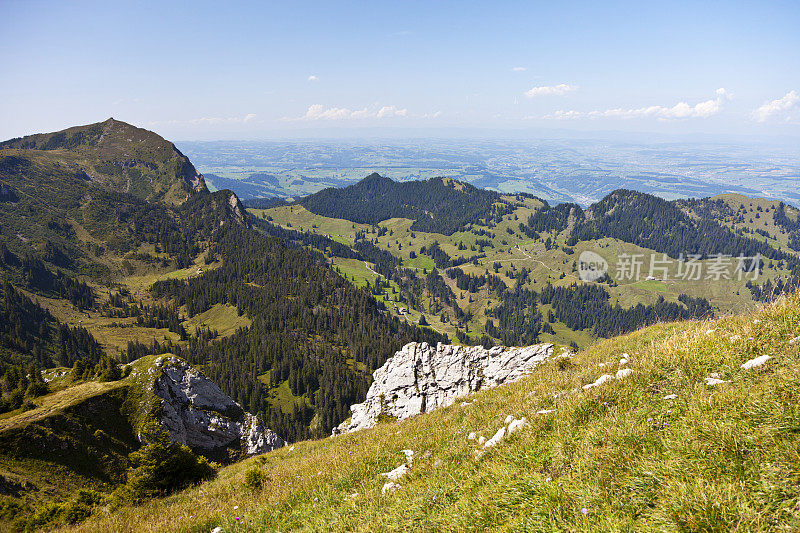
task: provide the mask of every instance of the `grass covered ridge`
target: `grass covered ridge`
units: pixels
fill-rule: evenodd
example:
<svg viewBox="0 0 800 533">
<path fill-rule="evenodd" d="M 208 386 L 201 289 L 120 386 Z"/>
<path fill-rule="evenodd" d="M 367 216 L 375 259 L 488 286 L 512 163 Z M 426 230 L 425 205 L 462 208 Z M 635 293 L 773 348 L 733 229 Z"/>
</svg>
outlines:
<svg viewBox="0 0 800 533">
<path fill-rule="evenodd" d="M 208 531 L 219 525 L 226 531 L 314 530 L 323 531 L 427 530 L 630 531 L 796 531 L 800 524 L 800 345 L 789 342 L 800 334 L 800 296 L 796 295 L 750 314 L 707 321 L 660 324 L 604 342 L 577 354 L 568 364 L 549 362 L 521 382 L 473 395 L 472 400 L 398 423 L 384 423 L 373 429 L 318 441 L 307 441 L 222 469 L 217 479 L 163 499 L 96 515 L 80 527 L 89 531 Z M 528 417 L 529 426 L 477 457 L 478 442 L 467 438 L 470 431 L 489 439 L 503 424 L 507 415 Z M 416 452 L 411 472 L 399 480 L 400 490 L 382 495 L 386 473 L 404 462 L 403 448 Z M 585 391 L 581 388 L 604 374 L 616 374 L 623 353 L 629 354 L 631 375 Z M 745 371 L 740 365 L 762 354 L 772 357 L 762 366 Z M 703 380 L 714 372 L 727 382 L 711 388 Z"/>
</svg>

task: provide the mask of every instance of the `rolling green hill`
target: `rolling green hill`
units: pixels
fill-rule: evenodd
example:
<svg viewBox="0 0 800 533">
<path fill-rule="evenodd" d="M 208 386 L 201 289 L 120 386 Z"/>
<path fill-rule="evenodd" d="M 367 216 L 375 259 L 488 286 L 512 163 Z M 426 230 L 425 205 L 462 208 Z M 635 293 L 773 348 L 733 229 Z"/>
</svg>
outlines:
<svg viewBox="0 0 800 533">
<path fill-rule="evenodd" d="M 527 195 L 498 195 L 490 212 L 453 232 L 421 231 L 414 216 L 383 219 L 385 214 L 366 220 L 357 215 L 371 199 L 379 206 L 403 196 L 402 185 L 372 176 L 363 183 L 337 192 L 336 217 L 314 213 L 305 201 L 263 209 L 250 209 L 258 218 L 304 234 L 326 236 L 361 253 L 360 259 L 327 253 L 330 260 L 342 275 L 385 300 L 394 314 L 414 323 L 422 322 L 462 342 L 488 342 L 486 337 L 508 344 L 520 344 L 538 339 L 586 346 L 599 337 L 607 337 L 655 320 L 674 320 L 691 311 L 680 298 L 705 299 L 716 313 L 740 312 L 754 306 L 754 300 L 795 287 L 799 256 L 787 246 L 792 227 L 786 228 L 775 223 L 772 215 L 781 209 L 776 201 L 748 200 L 749 217 L 728 207 L 725 198 L 671 201 L 632 191 L 617 191 L 585 210 L 574 204 L 551 205 Z M 600 255 L 608 263 L 610 279 L 597 294 L 597 303 L 609 301 L 611 317 L 595 322 L 571 318 L 588 310 L 569 301 L 579 300 L 578 257 L 587 250 Z M 575 283 L 578 287 L 559 293 L 559 302 L 544 302 L 541 295 L 547 286 L 569 288 Z M 744 271 L 737 270 L 739 256 L 762 256 L 758 276 L 751 272 L 753 260 L 743 261 Z M 688 259 L 696 253 L 699 277 L 685 275 L 687 267 L 677 259 Z M 727 273 L 710 281 L 706 278 L 718 262 L 727 263 Z M 797 220 L 797 212 L 785 207 L 790 226 Z M 457 182 L 450 181 L 449 194 L 458 198 Z M 633 276 L 631 261 L 636 261 L 637 276 Z M 716 260 L 716 254 L 726 254 L 732 257 Z M 706 304 L 692 309 L 708 312 Z M 770 222 L 763 228 L 751 222 Z M 444 206 L 438 216 L 448 218 Z M 351 212 L 355 218 L 340 218 Z M 433 180 L 415 185 L 428 186 Z"/>
<path fill-rule="evenodd" d="M 795 282 L 799 259 L 791 248 L 799 214 L 783 205 L 734 205 L 727 199 L 669 202 L 631 191 L 618 191 L 586 210 L 570 204 L 554 206 L 529 195 L 502 195 L 448 179 L 398 183 L 373 175 L 346 190 L 327 190 L 294 204 L 248 210 L 231 191 L 209 192 L 189 161 L 159 135 L 114 120 L 0 143 L 0 277 L 4 284 L 0 311 L 6 325 L 0 329 L 0 381 L 4 414 L 0 415 L 0 485 L 13 493 L 13 502 L 0 505 L 0 517 L 71 496 L 82 484 L 107 490 L 122 479 L 139 417 L 124 405 L 139 385 L 118 376 L 118 362 L 141 366 L 168 352 L 197 365 L 231 397 L 290 442 L 325 436 L 349 415 L 349 406 L 363 399 L 374 371 L 403 344 L 413 341 L 520 345 L 542 341 L 589 348 L 580 361 L 609 356 L 611 345 L 642 353 L 663 334 L 673 346 L 682 327 L 663 324 L 617 341 L 597 342 L 651 324 L 753 310 L 773 292 L 787 291 Z M 762 255 L 760 277 L 739 269 L 720 279 L 680 277 L 686 265 L 673 260 L 656 276 L 648 276 L 659 259 L 697 252 L 704 273 L 712 268 L 716 251 Z M 499 391 L 491 409 L 506 409 L 504 401 L 530 410 L 554 391 L 545 387 L 587 379 L 589 373 L 573 367 L 553 369 L 548 382 L 513 398 Z M 363 493 L 372 485 L 364 478 L 391 456 L 350 436 L 339 439 L 373 455 L 368 468 L 346 474 L 361 490 L 342 480 L 334 488 Z M 589 285 L 578 278 L 577 258 L 590 250 L 609 262 L 609 276 Z M 254 528 L 285 529 L 314 518 L 303 505 L 279 518 L 264 515 Z M 364 529 L 384 500 L 370 498 L 364 514 L 342 514 L 341 529 Z M 444 432 L 465 424 L 490 425 L 490 411 L 475 411 L 476 418 L 441 419 Z M 242 470 L 225 468 L 217 486 L 237 494 Z M 701 363 L 654 357 L 651 374 Z M 330 465 L 328 443 L 303 444 L 322 465 Z M 276 498 L 294 497 L 275 465 Z M 626 278 L 624 260 L 641 256 L 640 276 Z M 219 515 L 205 511 L 181 516 L 204 517 L 199 529 L 220 523 Z M 70 451 L 56 467 L 44 460 L 50 448 Z M 494 522 L 465 513 L 462 525 L 470 529 Z M 725 365 L 744 354 L 717 344 Z M 286 451 L 273 455 L 292 467 L 305 468 Z M 398 443 L 379 427 L 378 441 L 391 447 Z M 439 447 L 441 434 L 412 438 Z M 499 487 L 473 490 L 490 500 Z M 447 461 L 464 462 L 461 445 Z M 453 504 L 464 499 L 452 485 Z M 402 526 L 406 516 L 386 514 Z M 769 343 L 746 349 L 767 352 Z M 281 510 L 289 500 L 270 500 Z M 112 527 L 124 529 L 132 524 L 116 521 Z M 84 511 L 98 503 L 78 502 Z M 590 408 L 578 402 L 574 412 Z M 264 472 L 253 475 L 269 483 Z"/>
</svg>

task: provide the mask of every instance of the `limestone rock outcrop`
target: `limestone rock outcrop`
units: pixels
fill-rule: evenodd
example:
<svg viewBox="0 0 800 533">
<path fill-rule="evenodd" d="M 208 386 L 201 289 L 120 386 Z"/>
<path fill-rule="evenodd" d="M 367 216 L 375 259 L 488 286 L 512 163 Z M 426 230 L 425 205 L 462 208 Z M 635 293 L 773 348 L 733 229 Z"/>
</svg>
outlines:
<svg viewBox="0 0 800 533">
<path fill-rule="evenodd" d="M 162 400 L 158 419 L 161 426 L 170 436 L 171 440 L 182 443 L 207 456 L 223 460 L 260 454 L 282 447 L 286 444 L 277 434 L 263 425 L 258 418 L 247 412 L 237 403 L 222 391 L 219 386 L 189 364 L 176 357 L 158 358 L 154 363 L 155 370 L 160 370 L 153 383 L 153 393 Z"/>
<path fill-rule="evenodd" d="M 475 392 L 518 380 L 551 356 L 553 352 L 553 344 L 542 344 L 519 348 L 494 347 L 488 350 L 480 346 L 472 347 L 438 344 L 435 348 L 426 343 L 408 343 L 373 374 L 373 382 L 367 393 L 365 402 L 351 406 L 352 417 L 334 429 L 333 435 L 372 427 L 383 416 L 400 420 L 452 404 L 456 399 Z"/>
</svg>

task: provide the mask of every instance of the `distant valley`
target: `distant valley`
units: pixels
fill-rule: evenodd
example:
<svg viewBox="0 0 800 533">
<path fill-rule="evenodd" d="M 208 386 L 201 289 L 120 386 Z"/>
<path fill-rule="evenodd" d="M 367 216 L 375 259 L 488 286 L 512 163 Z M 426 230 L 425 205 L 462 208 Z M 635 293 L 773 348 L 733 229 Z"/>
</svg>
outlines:
<svg viewBox="0 0 800 533">
<path fill-rule="evenodd" d="M 616 189 L 632 189 L 670 199 L 712 196 L 723 193 L 734 193 L 780 200 L 800 206 L 800 166 L 797 162 L 800 155 L 796 146 L 723 141 L 634 140 L 630 137 L 623 140 L 551 139 L 525 140 L 427 139 L 368 141 L 359 140 L 243 142 L 226 141 L 178 143 L 216 189 L 230 188 L 242 198 L 265 197 L 297 198 L 331 186 L 340 187 L 352 184 L 373 172 L 400 181 L 445 176 L 504 193 L 525 192 L 541 197 L 551 203 L 574 202 L 586 207 Z"/>
</svg>

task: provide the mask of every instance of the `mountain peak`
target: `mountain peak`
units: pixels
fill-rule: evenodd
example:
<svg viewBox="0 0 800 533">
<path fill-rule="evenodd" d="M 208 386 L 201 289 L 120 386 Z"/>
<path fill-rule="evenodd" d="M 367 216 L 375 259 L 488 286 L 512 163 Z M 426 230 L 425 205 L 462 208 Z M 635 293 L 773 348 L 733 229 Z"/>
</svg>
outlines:
<svg viewBox="0 0 800 533">
<path fill-rule="evenodd" d="M 173 144 L 154 132 L 114 119 L 110 118 L 102 122 L 68 128 L 57 132 L 36 134 L 0 142 L 0 154 L 5 150 L 36 151 L 27 155 L 32 158 L 46 159 L 53 163 L 79 168 L 94 182 L 116 192 L 130 193 L 148 200 L 162 200 L 172 203 L 182 203 L 191 194 L 208 191 L 203 178 L 188 159 Z M 26 153 L 16 153 L 17 157 L 24 157 Z"/>
<path fill-rule="evenodd" d="M 393 183 L 394 181 L 387 177 L 382 177 L 379 173 L 375 172 L 362 179 L 359 183 L 361 184 L 380 183 Z"/>
<path fill-rule="evenodd" d="M 363 224 L 375 224 L 390 218 L 407 218 L 415 221 L 411 229 L 449 235 L 473 222 L 490 215 L 493 204 L 500 198 L 497 192 L 476 189 L 468 184 L 447 178 L 435 178 L 397 182 L 374 172 L 355 184 L 341 189 L 329 188 L 303 198 L 300 203 L 313 213 L 334 218 L 342 218 Z"/>
</svg>

